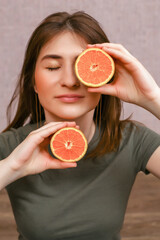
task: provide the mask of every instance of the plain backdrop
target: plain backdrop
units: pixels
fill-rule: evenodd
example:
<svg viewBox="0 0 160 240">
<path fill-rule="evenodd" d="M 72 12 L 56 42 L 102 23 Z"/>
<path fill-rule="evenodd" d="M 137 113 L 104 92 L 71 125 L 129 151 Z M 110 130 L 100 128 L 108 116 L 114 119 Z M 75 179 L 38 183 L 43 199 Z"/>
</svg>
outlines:
<svg viewBox="0 0 160 240">
<path fill-rule="evenodd" d="M 120 43 L 126 47 L 135 57 L 139 59 L 152 75 L 160 87 L 160 14 L 160 0 L 74 0 L 4 0 L 0 0 L 0 97 L 0 130 L 4 129 L 7 123 L 6 120 L 6 109 L 14 89 L 23 61 L 26 45 L 32 32 L 42 19 L 52 13 L 59 11 L 67 11 L 71 13 L 76 11 L 83 10 L 97 19 L 107 34 L 111 42 Z M 132 114 L 132 119 L 138 120 L 154 130 L 160 133 L 160 122 L 152 114 L 137 106 L 130 104 L 124 104 L 124 109 L 123 116 L 127 117 Z"/>
</svg>

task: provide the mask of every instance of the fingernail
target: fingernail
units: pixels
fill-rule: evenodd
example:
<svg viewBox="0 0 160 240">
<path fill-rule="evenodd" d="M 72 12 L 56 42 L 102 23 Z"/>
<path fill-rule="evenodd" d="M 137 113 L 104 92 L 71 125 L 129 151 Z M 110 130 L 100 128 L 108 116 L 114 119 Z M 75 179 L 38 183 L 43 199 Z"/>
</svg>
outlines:
<svg viewBox="0 0 160 240">
<path fill-rule="evenodd" d="M 94 91 L 94 89 L 93 88 L 89 88 L 86 90 L 90 91 Z"/>
<path fill-rule="evenodd" d="M 77 163 L 76 162 L 73 166 L 73 167 L 77 167 Z"/>
<path fill-rule="evenodd" d="M 95 44 L 89 44 L 86 46 L 91 47 L 95 46 Z"/>
</svg>

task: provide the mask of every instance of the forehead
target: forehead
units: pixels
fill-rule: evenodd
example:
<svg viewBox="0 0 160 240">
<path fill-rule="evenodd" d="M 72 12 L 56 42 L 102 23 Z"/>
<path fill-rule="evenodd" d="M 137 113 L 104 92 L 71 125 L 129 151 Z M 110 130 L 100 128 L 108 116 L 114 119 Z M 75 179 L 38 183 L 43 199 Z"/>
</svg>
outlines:
<svg viewBox="0 0 160 240">
<path fill-rule="evenodd" d="M 47 54 L 55 54 L 62 55 L 68 54 L 79 55 L 86 47 L 87 43 L 84 38 L 75 33 L 67 31 L 66 32 L 62 32 L 56 35 L 43 46 L 40 52 L 39 57 L 42 57 Z"/>
</svg>

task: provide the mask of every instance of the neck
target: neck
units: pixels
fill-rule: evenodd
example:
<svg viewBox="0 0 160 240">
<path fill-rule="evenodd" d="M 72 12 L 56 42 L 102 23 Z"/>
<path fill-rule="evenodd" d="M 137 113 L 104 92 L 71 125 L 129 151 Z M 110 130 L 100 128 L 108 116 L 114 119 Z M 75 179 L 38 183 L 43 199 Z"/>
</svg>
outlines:
<svg viewBox="0 0 160 240">
<path fill-rule="evenodd" d="M 93 120 L 94 110 L 91 110 L 91 111 L 84 115 L 78 118 L 74 119 L 68 119 L 70 120 L 66 119 L 56 118 L 52 116 L 48 116 L 47 114 L 46 119 L 45 123 L 46 121 L 46 123 L 53 122 L 59 122 L 64 121 L 68 122 L 72 121 L 71 122 L 75 121 L 78 126 L 79 126 L 81 131 L 83 132 L 87 139 L 88 143 L 90 142 L 94 134 L 95 130 L 95 124 Z"/>
<path fill-rule="evenodd" d="M 83 132 L 87 139 L 88 143 L 90 142 L 94 134 L 95 130 L 95 124 L 93 120 L 93 116 L 94 112 L 93 110 L 84 116 L 80 118 L 75 120 L 76 123 L 79 127 L 80 125 L 80 130 Z"/>
</svg>

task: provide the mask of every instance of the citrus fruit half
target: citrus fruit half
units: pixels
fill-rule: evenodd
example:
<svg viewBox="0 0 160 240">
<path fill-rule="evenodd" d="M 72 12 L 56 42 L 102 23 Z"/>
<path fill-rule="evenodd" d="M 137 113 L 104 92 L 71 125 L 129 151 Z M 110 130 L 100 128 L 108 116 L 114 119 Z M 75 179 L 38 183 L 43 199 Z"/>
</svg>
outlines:
<svg viewBox="0 0 160 240">
<path fill-rule="evenodd" d="M 59 130 L 52 136 L 50 143 L 50 147 L 52 152 L 54 156 L 63 161 L 71 162 L 78 161 L 84 156 L 87 150 L 87 145 L 88 147 L 87 141 L 83 133 L 79 130 L 75 128 L 71 127 L 67 127 Z"/>
<path fill-rule="evenodd" d="M 98 48 L 89 48 L 82 52 L 78 57 L 75 63 L 75 72 L 77 76 L 77 77 L 84 85 L 92 87 L 98 87 L 103 85 L 110 81 L 114 74 L 115 70 L 115 66 L 114 61 L 109 54 L 108 54 L 104 51 Z"/>
</svg>

